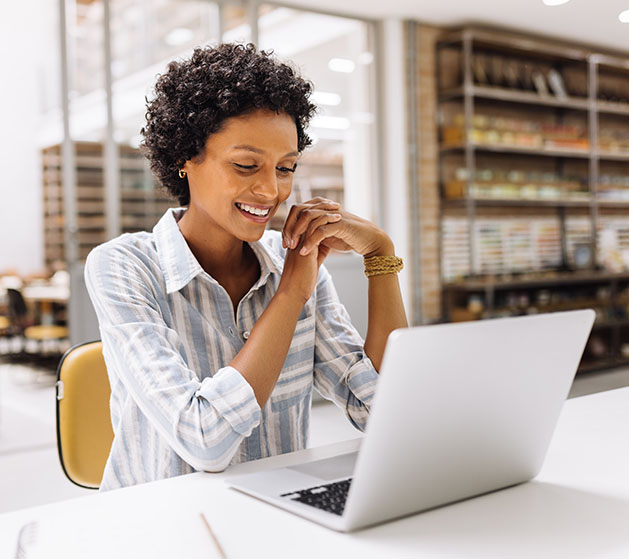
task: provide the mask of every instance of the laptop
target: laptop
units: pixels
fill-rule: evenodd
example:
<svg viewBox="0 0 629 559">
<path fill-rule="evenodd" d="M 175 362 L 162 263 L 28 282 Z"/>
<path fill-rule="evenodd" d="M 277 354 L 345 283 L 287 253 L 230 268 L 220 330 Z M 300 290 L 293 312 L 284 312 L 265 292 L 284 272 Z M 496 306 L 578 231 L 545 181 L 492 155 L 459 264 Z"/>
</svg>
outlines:
<svg viewBox="0 0 629 559">
<path fill-rule="evenodd" d="M 568 394 L 596 315 L 592 310 L 575 311 L 402 329 L 392 332 L 388 339 L 365 436 L 358 452 L 279 469 L 237 476 L 226 480 L 233 488 L 337 531 L 351 531 L 423 511 L 525 482 L 533 478 L 540 470 L 562 407 Z"/>
</svg>

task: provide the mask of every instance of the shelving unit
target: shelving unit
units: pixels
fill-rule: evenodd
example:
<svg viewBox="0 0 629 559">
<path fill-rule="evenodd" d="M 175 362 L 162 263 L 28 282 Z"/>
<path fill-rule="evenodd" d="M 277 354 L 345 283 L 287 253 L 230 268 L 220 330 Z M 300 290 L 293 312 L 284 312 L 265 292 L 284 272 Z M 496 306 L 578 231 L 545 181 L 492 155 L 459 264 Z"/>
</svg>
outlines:
<svg viewBox="0 0 629 559">
<path fill-rule="evenodd" d="M 443 35 L 436 45 L 437 91 L 439 135 L 439 179 L 441 191 L 442 299 L 444 320 L 462 320 L 594 306 L 597 310 L 597 322 L 581 368 L 587 370 L 629 363 L 629 297 L 625 294 L 629 274 L 602 271 L 611 266 L 616 272 L 629 267 L 629 252 L 622 218 L 629 218 L 629 59 L 550 41 L 482 29 L 467 28 Z M 543 299 L 564 300 L 567 304 L 535 306 L 538 295 Z M 610 255 L 608 236 L 618 237 L 618 254 Z M 509 304 L 519 297 L 532 305 L 527 309 Z M 577 298 L 585 289 L 595 296 Z M 608 292 L 608 300 L 597 296 Z"/>
<path fill-rule="evenodd" d="M 92 248 L 107 240 L 105 232 L 106 225 L 103 174 L 103 144 L 78 141 L 75 145 L 76 155 L 79 257 L 84 260 Z M 178 204 L 155 186 L 142 156 L 137 149 L 127 146 L 120 146 L 121 214 L 122 232 L 132 232 L 151 229 L 167 208 Z M 42 154 L 43 168 L 43 179 L 45 243 L 45 266 L 52 268 L 65 264 L 64 213 L 61 164 L 61 147 L 57 145 L 44 149 Z"/>
<path fill-rule="evenodd" d="M 453 321 L 472 320 L 536 313 L 565 311 L 586 308 L 593 308 L 597 315 L 592 335 L 590 339 L 579 372 L 585 372 L 612 366 L 629 365 L 629 273 L 595 273 L 582 272 L 547 274 L 547 276 L 474 280 L 444 286 L 443 301 L 446 318 Z"/>
</svg>

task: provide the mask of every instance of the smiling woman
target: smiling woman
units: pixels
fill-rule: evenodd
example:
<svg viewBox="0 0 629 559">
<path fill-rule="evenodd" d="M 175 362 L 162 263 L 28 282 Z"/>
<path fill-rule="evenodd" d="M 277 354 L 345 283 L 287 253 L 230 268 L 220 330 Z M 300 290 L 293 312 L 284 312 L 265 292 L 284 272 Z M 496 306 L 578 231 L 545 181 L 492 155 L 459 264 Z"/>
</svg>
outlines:
<svg viewBox="0 0 629 559">
<path fill-rule="evenodd" d="M 291 192 L 293 171 L 296 167 L 298 139 L 294 119 L 285 113 L 277 114 L 269 110 L 258 109 L 242 116 L 230 118 L 221 130 L 208 138 L 203 153 L 187 162 L 183 167 L 188 179 L 191 200 L 188 211 L 179 224 L 185 237 L 192 236 L 192 223 L 196 222 L 208 233 L 208 216 L 219 229 L 212 232 L 216 242 L 224 244 L 225 239 L 218 239 L 221 233 L 238 236 L 235 230 L 250 225 L 241 235 L 252 241 L 257 241 L 264 228 L 250 226 L 252 222 L 264 226 Z"/>
<path fill-rule="evenodd" d="M 98 316 L 112 392 L 111 409 L 115 436 L 101 486 L 105 490 L 200 470 L 217 471 L 235 463 L 305 448 L 313 386 L 344 409 L 353 426 L 364 430 L 386 339 L 391 330 L 407 325 L 396 274 L 401 267 L 390 238 L 376 226 L 343 210 L 337 202 L 319 197 L 291 207 L 281 234 L 265 227 L 289 194 L 300 154 L 311 143 L 304 130 L 315 109 L 308 99 L 313 88 L 288 65 L 250 46 L 224 44 L 214 48 L 196 49 L 191 59 L 173 63 L 157 81 L 155 98 L 147 104 L 143 150 L 162 185 L 185 207 L 167 212 L 152 231 L 124 235 L 92 250 L 86 263 L 86 283 Z M 369 279 L 369 331 L 363 342 L 340 303 L 323 261 L 332 249 L 358 252 L 380 267 Z"/>
</svg>

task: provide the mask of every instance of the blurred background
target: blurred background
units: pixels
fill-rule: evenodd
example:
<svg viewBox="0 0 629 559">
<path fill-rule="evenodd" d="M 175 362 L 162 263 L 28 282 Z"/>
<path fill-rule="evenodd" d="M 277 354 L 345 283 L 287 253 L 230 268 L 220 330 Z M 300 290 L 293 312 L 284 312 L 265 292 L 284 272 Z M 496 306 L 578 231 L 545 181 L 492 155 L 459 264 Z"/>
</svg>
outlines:
<svg viewBox="0 0 629 559">
<path fill-rule="evenodd" d="M 72 345 L 100 338 L 83 280 L 83 264 L 91 248 L 124 232 L 150 230 L 168 207 L 178 205 L 158 188 L 138 148 L 147 97 L 169 61 L 189 56 L 194 47 L 226 41 L 251 42 L 292 62 L 316 86 L 313 98 L 320 109 L 309 130 L 315 144 L 303 155 L 287 205 L 319 195 L 336 199 L 350 211 L 376 222 L 388 232 L 407 265 L 400 277 L 408 317 L 413 325 L 500 317 L 592 307 L 598 316 L 571 395 L 629 385 L 629 10 L 622 0 L 564 0 L 390 1 L 361 0 L 271 3 L 255 1 L 155 0 L 29 0 L 0 6 L 0 50 L 5 74 L 0 89 L 0 155 L 2 166 L 0 221 L 0 512 L 80 494 L 60 474 L 54 442 L 54 373 L 61 354 Z M 357 328 L 366 333 L 366 285 L 359 256 L 334 255 L 326 262 Z M 286 207 L 270 225 L 280 229 Z M 31 491 L 17 481 L 28 477 Z"/>
</svg>

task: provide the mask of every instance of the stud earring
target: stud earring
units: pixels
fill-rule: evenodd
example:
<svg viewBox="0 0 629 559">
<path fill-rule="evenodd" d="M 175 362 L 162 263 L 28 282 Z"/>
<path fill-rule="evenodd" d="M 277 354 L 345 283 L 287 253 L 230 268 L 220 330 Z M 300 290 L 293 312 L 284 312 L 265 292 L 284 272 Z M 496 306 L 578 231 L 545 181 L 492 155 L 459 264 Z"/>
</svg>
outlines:
<svg viewBox="0 0 629 559">
<path fill-rule="evenodd" d="M 179 169 L 178 174 L 181 179 L 182 179 L 186 178 L 187 174 L 183 169 Z"/>
</svg>

